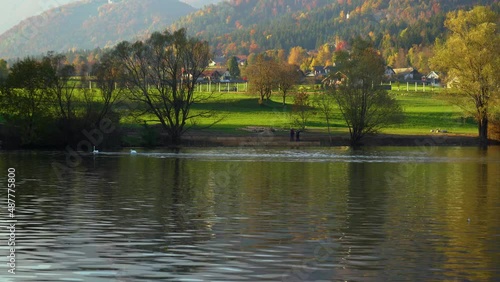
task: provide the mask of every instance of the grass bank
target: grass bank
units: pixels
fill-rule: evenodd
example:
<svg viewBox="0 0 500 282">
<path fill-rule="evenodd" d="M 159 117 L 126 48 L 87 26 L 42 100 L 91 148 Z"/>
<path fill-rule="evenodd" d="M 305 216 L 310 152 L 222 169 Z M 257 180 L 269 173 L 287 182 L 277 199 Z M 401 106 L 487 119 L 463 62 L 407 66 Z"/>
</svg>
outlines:
<svg viewBox="0 0 500 282">
<path fill-rule="evenodd" d="M 210 128 L 212 130 L 235 134 L 242 134 L 242 128 L 254 126 L 258 126 L 286 130 L 294 126 L 292 114 L 293 97 L 287 97 L 285 107 L 280 96 L 273 96 L 270 101 L 266 101 L 264 105 L 259 105 L 257 96 L 243 93 L 222 93 L 214 101 L 196 105 L 192 110 L 196 112 L 209 109 L 216 110 L 217 117 L 198 121 L 197 127 L 202 128 L 209 125 L 218 118 L 223 118 L 220 122 Z M 429 133 L 431 129 L 438 129 L 446 130 L 451 133 L 464 134 L 475 134 L 477 129 L 474 120 L 462 117 L 462 111 L 456 106 L 441 98 L 439 93 L 421 92 L 412 92 L 390 91 L 401 104 L 406 118 L 402 124 L 394 125 L 383 129 L 382 133 L 410 135 Z M 327 125 L 322 113 L 312 106 L 306 129 L 323 132 L 327 132 Z M 331 123 L 333 133 L 347 133 L 348 129 L 338 110 L 336 110 Z"/>
</svg>

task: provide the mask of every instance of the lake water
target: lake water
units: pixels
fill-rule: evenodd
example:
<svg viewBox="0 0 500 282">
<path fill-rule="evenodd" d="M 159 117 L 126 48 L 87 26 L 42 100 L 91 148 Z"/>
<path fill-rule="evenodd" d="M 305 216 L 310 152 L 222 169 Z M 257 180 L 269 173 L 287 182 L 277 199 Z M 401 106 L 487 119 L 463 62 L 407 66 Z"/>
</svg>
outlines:
<svg viewBox="0 0 500 282">
<path fill-rule="evenodd" d="M 258 149 L 252 148 L 221 148 L 187 149 L 175 152 L 165 150 L 141 151 L 136 156 L 123 152 L 110 152 L 83 156 L 81 160 L 68 163 L 64 154 L 59 152 L 0 152 L 1 209 L 0 281 L 338 281 L 499 281 L 500 275 L 500 148 L 494 147 L 484 151 L 474 148 L 434 147 L 407 148 L 385 147 L 355 151 L 345 148 Z M 10 166 L 16 169 L 16 276 L 9 274 L 8 255 L 7 171 Z M 69 164 L 76 166 L 71 169 L 61 169 Z"/>
</svg>

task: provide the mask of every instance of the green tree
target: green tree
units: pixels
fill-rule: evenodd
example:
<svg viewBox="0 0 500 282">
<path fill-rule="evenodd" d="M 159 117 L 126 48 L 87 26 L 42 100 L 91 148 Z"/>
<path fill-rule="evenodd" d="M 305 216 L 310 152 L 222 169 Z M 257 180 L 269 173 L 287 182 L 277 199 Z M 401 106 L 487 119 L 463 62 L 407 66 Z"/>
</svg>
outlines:
<svg viewBox="0 0 500 282">
<path fill-rule="evenodd" d="M 191 109 L 194 104 L 206 98 L 195 96 L 196 81 L 208 64 L 211 55 L 207 42 L 187 37 L 185 28 L 171 33 L 167 31 L 154 33 L 144 42 L 129 43 L 125 41 L 117 45 L 115 53 L 123 69 L 125 84 L 132 100 L 140 102 L 147 106 L 148 112 L 155 116 L 169 136 L 170 140 L 173 144 L 180 144 L 183 133 L 188 129 L 187 122 L 199 117 L 203 117 L 212 113 L 204 112 L 193 113 Z"/>
<path fill-rule="evenodd" d="M 0 107 L 2 107 L 2 101 L 4 96 L 6 92 L 5 85 L 9 72 L 6 60 L 0 59 Z"/>
<path fill-rule="evenodd" d="M 54 74 L 53 69 L 47 60 L 39 61 L 32 58 L 27 58 L 15 63 L 10 70 L 6 83 L 6 88 L 2 96 L 2 113 L 10 125 L 16 127 L 21 140 L 21 145 L 26 146 L 35 145 L 40 138 L 40 123 L 47 117 L 51 115 L 50 106 L 50 91 L 48 91 L 49 84 Z"/>
<path fill-rule="evenodd" d="M 2 59 L 0 59 L 0 84 L 3 80 L 4 82 L 7 78 L 9 70 L 8 71 L 8 66 L 6 61 Z"/>
<path fill-rule="evenodd" d="M 233 56 L 227 63 L 227 67 L 231 76 L 231 78 L 239 78 L 240 76 L 240 71 L 238 62 L 236 57 Z"/>
<path fill-rule="evenodd" d="M 432 68 L 447 73 L 447 80 L 461 96 L 452 98 L 467 112 L 473 115 L 478 123 L 478 132 L 481 145 L 486 145 L 488 141 L 488 122 L 491 103 L 498 98 L 500 86 L 500 38 L 498 29 L 499 15 L 488 8 L 483 6 L 478 6 L 469 11 L 458 11 L 448 13 L 445 25 L 450 31 L 450 36 L 442 43 L 437 43 L 435 47 L 435 56 L 431 59 Z"/>
<path fill-rule="evenodd" d="M 367 134 L 376 133 L 381 127 L 398 121 L 402 113 L 402 109 L 395 99 L 390 96 L 385 90 L 377 89 L 384 77 L 385 64 L 383 59 L 377 50 L 375 50 L 370 42 L 357 38 L 352 44 L 352 49 L 349 51 L 336 51 L 336 63 L 340 70 L 333 75 L 339 77 L 331 78 L 340 81 L 340 84 L 332 89 L 331 94 L 338 105 L 342 115 L 348 126 L 350 134 L 350 143 L 354 146 L 359 145 L 362 138 Z"/>
</svg>

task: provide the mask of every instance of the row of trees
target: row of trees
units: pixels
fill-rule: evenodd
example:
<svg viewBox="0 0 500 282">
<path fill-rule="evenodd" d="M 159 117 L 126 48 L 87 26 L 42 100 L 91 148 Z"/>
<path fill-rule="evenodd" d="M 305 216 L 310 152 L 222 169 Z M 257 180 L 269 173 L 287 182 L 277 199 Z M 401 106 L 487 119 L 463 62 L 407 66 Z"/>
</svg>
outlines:
<svg viewBox="0 0 500 282">
<path fill-rule="evenodd" d="M 290 93 L 291 89 L 298 83 L 300 78 L 298 70 L 296 66 L 290 64 L 279 62 L 270 57 L 266 57 L 263 53 L 256 57 L 255 62 L 245 68 L 244 72 L 247 78 L 250 82 L 250 89 L 259 94 L 259 103 L 261 104 L 266 100 L 270 99 L 273 89 L 277 89 L 282 98 L 283 107 L 286 103 L 286 98 Z"/>
<path fill-rule="evenodd" d="M 70 79 L 76 75 L 74 66 L 63 64 L 65 56 L 49 53 L 40 60 L 28 57 L 15 63 L 9 70 L 8 75 L 0 80 L 0 113 L 5 122 L 3 130 L 4 140 L 12 146 L 19 145 L 23 147 L 46 146 L 73 144 L 83 138 L 83 130 L 97 127 L 106 118 L 118 121 L 117 117 L 113 116 L 112 107 L 119 97 L 120 93 L 106 89 L 104 75 L 113 71 L 110 67 L 105 65 L 105 59 L 96 68 L 98 72 L 97 80 L 100 90 L 83 89 L 77 91 L 77 84 Z"/>
<path fill-rule="evenodd" d="M 207 42 L 187 37 L 184 29 L 173 32 L 153 33 L 147 41 L 131 43 L 126 41 L 119 44 L 112 50 L 104 54 L 94 66 L 92 72 L 92 78 L 97 85 L 97 89 L 78 88 L 78 85 L 85 84 L 87 76 L 79 76 L 78 83 L 74 81 L 76 74 L 74 66 L 66 63 L 64 56 L 50 53 L 41 60 L 27 58 L 13 64 L 6 78 L 1 80 L 0 113 L 7 123 L 5 137 L 26 147 L 49 145 L 74 145 L 85 137 L 85 132 L 99 127 L 105 118 L 119 125 L 120 114 L 144 114 L 155 117 L 167 133 L 172 144 L 178 144 L 182 135 L 189 126 L 188 122 L 198 117 L 208 116 L 209 112 L 191 113 L 192 104 L 200 101 L 200 96 L 195 97 L 194 92 L 197 79 L 207 65 L 211 54 Z"/>
<path fill-rule="evenodd" d="M 38 145 L 46 128 L 56 128 L 57 132 L 48 132 L 62 138 L 68 144 L 75 144 L 84 137 L 82 133 L 98 127 L 101 121 L 108 118 L 119 124 L 121 102 L 126 100 L 139 106 L 134 111 L 154 116 L 168 134 L 173 145 L 179 143 L 191 120 L 210 116 L 212 112 L 192 112 L 192 105 L 210 97 L 194 94 L 197 79 L 207 65 L 210 55 L 208 43 L 187 37 L 184 30 L 173 32 L 155 33 L 145 42 L 122 42 L 111 51 L 103 55 L 93 69 L 92 74 L 98 89 L 79 89 L 72 79 L 76 75 L 74 65 L 65 64 L 64 56 L 50 53 L 41 60 L 27 58 L 13 65 L 2 88 L 2 114 L 9 126 L 16 129 L 24 146 Z M 337 103 L 350 129 L 352 144 L 356 146 L 365 134 L 372 133 L 382 126 L 395 121 L 401 114 L 401 109 L 386 91 L 372 88 L 380 83 L 383 76 L 385 63 L 379 53 L 366 41 L 358 39 L 350 51 L 338 51 L 336 55 L 339 68 L 336 79 L 340 84 L 326 95 L 333 99 L 322 105 L 332 108 L 332 101 Z M 269 100 L 273 90 L 278 90 L 285 106 L 287 97 L 299 80 L 297 66 L 279 62 L 261 53 L 255 63 L 245 68 L 245 74 L 251 82 L 251 87 L 258 94 L 260 103 Z M 308 101 L 305 93 L 296 96 L 296 105 L 303 109 Z"/>
</svg>

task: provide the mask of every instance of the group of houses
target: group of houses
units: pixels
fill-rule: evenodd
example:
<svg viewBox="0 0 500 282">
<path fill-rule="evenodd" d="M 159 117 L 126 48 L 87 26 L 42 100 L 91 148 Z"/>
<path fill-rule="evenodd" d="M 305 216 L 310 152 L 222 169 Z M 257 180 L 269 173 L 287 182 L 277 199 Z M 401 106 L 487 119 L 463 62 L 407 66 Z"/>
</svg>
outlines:
<svg viewBox="0 0 500 282">
<path fill-rule="evenodd" d="M 386 66 L 385 71 L 385 77 L 387 81 L 414 82 L 422 82 L 432 86 L 441 86 L 441 82 L 439 74 L 437 72 L 433 71 L 426 75 L 421 73 L 416 69 L 412 67 L 404 68 L 393 68 L 390 66 Z M 209 68 L 197 79 L 201 82 L 232 82 L 236 79 L 231 77 L 228 69 L 222 66 L 226 66 L 226 59 L 223 57 L 216 57 L 210 61 Z M 298 70 L 302 81 L 311 80 L 316 81 L 320 81 L 324 84 L 332 84 L 335 78 L 332 74 L 340 74 L 335 66 L 313 66 L 310 70 L 306 71 Z M 241 55 L 239 56 L 235 56 L 239 65 L 244 67 L 247 63 L 247 55 Z"/>
<path fill-rule="evenodd" d="M 411 82 L 412 83 L 416 82 L 423 83 L 427 85 L 441 87 L 441 82 L 439 74 L 437 72 L 433 71 L 426 75 L 421 73 L 416 69 L 411 67 L 407 68 L 393 68 L 389 66 L 386 66 L 385 73 L 385 77 L 387 81 Z M 313 67 L 311 71 L 304 74 L 305 77 L 309 77 L 319 79 L 321 79 L 321 82 L 325 85 L 332 85 L 341 80 L 344 75 L 335 68 L 337 67 L 331 66 L 323 67 L 317 66 L 319 67 Z"/>
<path fill-rule="evenodd" d="M 208 69 L 201 73 L 201 74 L 198 78 L 198 82 L 214 83 L 221 82 L 230 82 L 231 80 L 231 76 L 228 69 Z"/>
<path fill-rule="evenodd" d="M 425 82 L 430 85 L 435 86 L 440 86 L 440 77 L 437 72 L 433 71 L 426 75 L 421 73 L 416 69 L 411 67 L 405 68 L 393 68 L 387 65 L 385 71 L 385 76 L 387 80 L 392 81 L 418 82 Z"/>
</svg>

